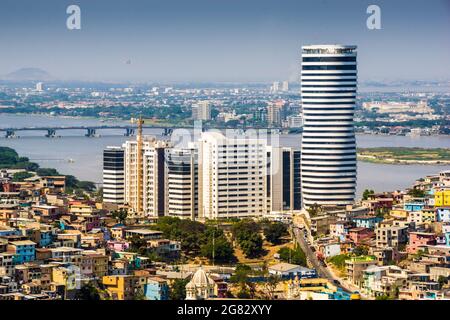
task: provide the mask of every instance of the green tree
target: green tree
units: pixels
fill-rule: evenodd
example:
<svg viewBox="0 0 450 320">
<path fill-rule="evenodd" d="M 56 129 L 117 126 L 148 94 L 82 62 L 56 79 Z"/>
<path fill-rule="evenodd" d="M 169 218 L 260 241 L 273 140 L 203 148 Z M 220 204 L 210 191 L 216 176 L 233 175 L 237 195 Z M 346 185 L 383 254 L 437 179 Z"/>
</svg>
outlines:
<svg viewBox="0 0 450 320">
<path fill-rule="evenodd" d="M 280 260 L 284 262 L 295 264 L 303 266 L 307 266 L 307 261 L 305 253 L 302 251 L 300 247 L 296 246 L 297 247 L 293 249 L 286 247 L 281 248 L 277 251 L 280 256 Z"/>
<path fill-rule="evenodd" d="M 22 182 L 26 179 L 35 176 L 31 173 L 29 172 L 24 171 L 26 172 L 17 172 L 13 174 L 13 176 L 12 181 L 17 182 Z"/>
<path fill-rule="evenodd" d="M 169 298 L 172 300 L 184 300 L 186 296 L 186 286 L 189 281 L 188 279 L 175 279 L 170 287 L 169 294 Z"/>
<path fill-rule="evenodd" d="M 252 234 L 259 233 L 260 229 L 260 225 L 254 221 L 247 219 L 243 219 L 233 224 L 232 228 L 232 232 L 235 239 L 239 241 L 248 239 Z"/>
<path fill-rule="evenodd" d="M 78 188 L 88 192 L 93 192 L 96 188 L 95 183 L 94 183 L 90 181 L 78 181 L 77 185 L 75 186 Z"/>
<path fill-rule="evenodd" d="M 263 251 L 262 248 L 263 244 L 263 240 L 260 234 L 252 233 L 254 234 L 249 235 L 246 239 L 242 239 L 239 243 L 239 245 L 246 257 L 251 258 L 257 257 L 261 255 Z"/>
<path fill-rule="evenodd" d="M 222 236 L 216 237 L 212 236 L 208 238 L 207 242 L 201 246 L 201 255 L 211 260 L 213 259 L 218 262 L 229 262 L 234 261 L 235 257 L 234 256 L 234 251 L 231 244 L 225 237 L 226 236 L 220 235 Z M 214 252 L 214 257 L 212 256 Z"/>
<path fill-rule="evenodd" d="M 259 256 L 263 253 L 262 247 L 263 243 L 263 239 L 259 233 L 260 229 L 260 225 L 254 221 L 246 219 L 240 221 L 233 224 L 232 229 L 233 236 L 237 241 L 245 256 L 251 258 Z"/>
<path fill-rule="evenodd" d="M 413 188 L 408 191 L 408 195 L 409 195 L 415 198 L 421 198 L 425 197 L 425 191 L 422 190 L 417 188 Z"/>
<path fill-rule="evenodd" d="M 269 275 L 264 283 L 264 287 L 263 291 L 264 295 L 267 300 L 271 300 L 275 299 L 275 295 L 276 289 L 281 280 L 279 276 L 273 275 Z"/>
<path fill-rule="evenodd" d="M 280 222 L 275 222 L 269 224 L 263 228 L 263 232 L 266 239 L 273 244 L 279 244 L 281 241 L 281 237 L 282 237 L 288 234 L 286 225 Z"/>
<path fill-rule="evenodd" d="M 235 269 L 234 274 L 230 278 L 230 282 L 239 285 L 239 291 L 236 296 L 241 299 L 253 299 L 255 295 L 256 291 L 256 287 L 254 283 L 250 280 L 249 276 L 252 272 L 252 268 L 250 266 L 243 264 L 238 264 Z"/>
<path fill-rule="evenodd" d="M 123 224 L 128 216 L 128 210 L 124 208 L 120 208 L 120 209 L 112 211 L 112 217 L 118 221 L 118 222 Z"/>
<path fill-rule="evenodd" d="M 374 190 L 370 189 L 365 189 L 363 192 L 362 198 L 363 200 L 367 200 L 369 197 L 369 196 L 374 194 L 375 193 Z"/>
<path fill-rule="evenodd" d="M 136 252 L 140 254 L 145 254 L 145 252 L 147 248 L 147 241 L 141 238 L 137 235 L 133 235 L 129 240 L 130 240 L 130 245 L 129 250 L 132 252 Z"/>
<path fill-rule="evenodd" d="M 363 246 L 358 246 L 353 249 L 353 254 L 357 256 L 363 256 L 368 255 L 368 251 L 367 247 Z"/>
<path fill-rule="evenodd" d="M 82 286 L 80 290 L 77 293 L 75 297 L 76 300 L 101 300 L 101 296 L 100 296 L 98 288 L 95 286 L 90 282 L 87 284 Z"/>
<path fill-rule="evenodd" d="M 28 171 L 36 171 L 39 167 L 38 163 L 30 162 L 27 157 L 20 157 L 14 149 L 7 147 L 0 147 L 0 167 L 3 168 L 20 169 L 24 169 Z"/>
<path fill-rule="evenodd" d="M 165 237 L 174 240 L 180 241 L 182 250 L 187 254 L 195 255 L 199 253 L 201 247 L 207 240 L 207 227 L 203 224 L 199 222 L 186 219 L 182 220 L 178 218 L 165 216 L 158 219 L 157 223 L 156 228 L 164 233 Z"/>
<path fill-rule="evenodd" d="M 55 169 L 53 168 L 38 168 L 36 172 L 37 175 L 42 177 L 43 176 L 60 176 L 59 172 Z"/>
<path fill-rule="evenodd" d="M 447 277 L 440 275 L 438 279 L 439 287 L 441 288 L 448 283 L 448 277 Z"/>
<path fill-rule="evenodd" d="M 341 269 L 345 267 L 345 260 L 349 259 L 349 255 L 345 254 L 341 254 L 328 258 L 327 261 L 331 263 L 338 268 Z"/>
<path fill-rule="evenodd" d="M 315 217 L 321 213 L 322 211 L 322 209 L 320 205 L 316 203 L 314 203 L 308 208 L 307 209 L 308 214 L 309 212 L 310 217 Z"/>
<path fill-rule="evenodd" d="M 147 298 L 144 293 L 143 289 L 139 287 L 140 288 L 137 288 L 133 296 L 133 300 L 147 300 Z"/>
</svg>

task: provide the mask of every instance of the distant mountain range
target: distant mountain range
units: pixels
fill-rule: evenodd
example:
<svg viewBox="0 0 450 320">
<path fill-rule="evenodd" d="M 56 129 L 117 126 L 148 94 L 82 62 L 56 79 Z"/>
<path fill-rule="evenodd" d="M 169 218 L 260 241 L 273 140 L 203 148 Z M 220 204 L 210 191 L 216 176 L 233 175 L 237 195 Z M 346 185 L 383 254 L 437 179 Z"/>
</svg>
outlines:
<svg viewBox="0 0 450 320">
<path fill-rule="evenodd" d="M 44 70 L 39 68 L 35 68 L 29 67 L 27 68 L 22 68 L 2 76 L 0 76 L 1 80 L 20 81 L 31 81 L 29 80 L 38 81 L 45 81 L 54 80 L 54 77 Z"/>
</svg>

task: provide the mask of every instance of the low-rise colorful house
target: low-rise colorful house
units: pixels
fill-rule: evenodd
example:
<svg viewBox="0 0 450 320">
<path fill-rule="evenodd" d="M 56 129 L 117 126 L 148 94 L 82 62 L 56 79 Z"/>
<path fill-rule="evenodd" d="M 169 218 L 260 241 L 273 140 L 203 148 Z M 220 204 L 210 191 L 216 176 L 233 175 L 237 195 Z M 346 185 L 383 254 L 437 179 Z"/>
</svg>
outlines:
<svg viewBox="0 0 450 320">
<path fill-rule="evenodd" d="M 108 294 L 112 299 L 119 300 L 131 300 L 135 297 L 137 286 L 138 288 L 139 277 L 135 276 L 127 275 L 110 275 L 102 277 L 102 282 L 105 287 Z"/>
<path fill-rule="evenodd" d="M 383 220 L 383 218 L 375 216 L 371 216 L 367 215 L 365 216 L 358 216 L 352 219 L 352 220 L 355 224 L 357 228 L 359 227 L 363 228 L 372 229 L 376 226 L 376 224 Z"/>
<path fill-rule="evenodd" d="M 349 229 L 353 228 L 353 224 L 351 222 L 347 221 L 337 221 L 337 222 L 330 224 L 330 236 L 336 238 L 337 238 L 341 241 L 344 241 L 348 233 Z"/>
<path fill-rule="evenodd" d="M 372 297 L 385 296 L 389 296 L 394 297 L 398 288 L 401 288 L 406 285 L 408 277 L 407 271 L 397 266 L 378 266 L 372 265 L 363 271 L 363 279 L 361 285 L 363 292 Z"/>
<path fill-rule="evenodd" d="M 404 209 L 411 212 L 412 211 L 419 211 L 423 209 L 425 205 L 423 202 L 406 202 L 404 205 Z"/>
<path fill-rule="evenodd" d="M 450 222 L 450 207 L 440 207 L 436 209 L 436 221 L 441 222 Z"/>
<path fill-rule="evenodd" d="M 357 228 L 353 228 L 348 231 L 348 233 L 347 238 L 355 243 L 355 245 L 366 244 L 373 238 L 375 237 L 375 233 L 370 229 L 361 227 Z"/>
<path fill-rule="evenodd" d="M 22 264 L 26 262 L 30 262 L 35 260 L 35 251 L 36 243 L 32 241 L 28 240 L 21 240 L 19 241 L 13 241 L 9 242 L 8 247 L 8 252 L 10 252 L 14 254 L 15 255 L 14 259 L 14 263 L 17 264 Z"/>
<path fill-rule="evenodd" d="M 345 267 L 348 278 L 354 285 L 360 286 L 363 279 L 363 273 L 368 267 L 372 265 L 376 265 L 377 263 L 376 259 L 372 256 L 361 256 L 359 257 L 352 257 L 345 261 Z"/>
<path fill-rule="evenodd" d="M 318 252 L 320 252 L 324 258 L 327 258 L 335 256 L 341 254 L 341 248 L 340 243 L 334 242 L 330 242 L 332 243 L 323 243 L 318 245 Z"/>
<path fill-rule="evenodd" d="M 107 247 L 112 250 L 117 251 L 125 251 L 128 249 L 130 245 L 128 241 L 111 240 L 107 242 Z"/>
<path fill-rule="evenodd" d="M 168 300 L 169 298 L 169 287 L 167 282 L 168 281 L 159 277 L 149 277 L 146 282 L 144 286 L 144 294 L 148 300 Z"/>
<path fill-rule="evenodd" d="M 435 207 L 440 207 L 445 206 L 450 207 L 450 188 L 443 188 L 436 190 L 434 194 L 435 204 L 434 202 Z"/>
<path fill-rule="evenodd" d="M 409 242 L 407 246 L 407 252 L 411 254 L 413 254 L 417 253 L 419 249 L 421 249 L 426 246 L 431 245 L 435 245 L 436 243 L 436 236 L 434 233 L 424 232 L 410 232 L 409 235 Z"/>
</svg>

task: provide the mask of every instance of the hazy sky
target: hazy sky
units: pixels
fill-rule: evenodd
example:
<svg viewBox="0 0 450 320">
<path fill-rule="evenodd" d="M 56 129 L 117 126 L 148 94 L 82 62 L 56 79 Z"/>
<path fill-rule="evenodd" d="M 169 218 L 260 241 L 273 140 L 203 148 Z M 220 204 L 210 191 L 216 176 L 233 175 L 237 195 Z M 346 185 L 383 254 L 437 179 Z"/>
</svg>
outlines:
<svg viewBox="0 0 450 320">
<path fill-rule="evenodd" d="M 38 67 L 61 79 L 97 80 L 204 81 L 271 81 L 298 78 L 301 46 L 307 44 L 338 43 L 358 45 L 360 79 L 364 80 L 403 79 L 450 79 L 450 0 L 392 0 L 384 1 L 370 0 L 306 0 L 123 0 L 0 0 L 0 75 L 25 67 Z M 71 30 L 66 29 L 66 9 L 71 3 L 81 6 L 82 30 Z M 381 6 L 382 30 L 370 30 L 366 28 L 367 8 L 371 3 Z M 124 63 L 130 58 L 131 64 Z"/>
</svg>

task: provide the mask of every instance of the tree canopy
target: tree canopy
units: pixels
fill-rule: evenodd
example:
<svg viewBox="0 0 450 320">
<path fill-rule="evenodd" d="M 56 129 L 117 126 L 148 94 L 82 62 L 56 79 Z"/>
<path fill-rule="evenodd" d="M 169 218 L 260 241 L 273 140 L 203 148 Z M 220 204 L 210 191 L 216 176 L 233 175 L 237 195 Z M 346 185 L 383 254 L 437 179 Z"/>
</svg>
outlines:
<svg viewBox="0 0 450 320">
<path fill-rule="evenodd" d="M 263 232 L 265 237 L 267 241 L 271 242 L 273 244 L 277 244 L 281 243 L 281 238 L 286 235 L 288 234 L 286 225 L 280 222 L 273 222 L 271 223 L 267 223 L 263 228 Z"/>
<path fill-rule="evenodd" d="M 252 258 L 260 256 L 263 252 L 263 240 L 260 234 L 260 225 L 252 220 L 245 219 L 235 223 L 232 227 L 232 232 L 234 237 L 237 241 L 240 247 L 244 253 L 246 257 Z"/>
</svg>

